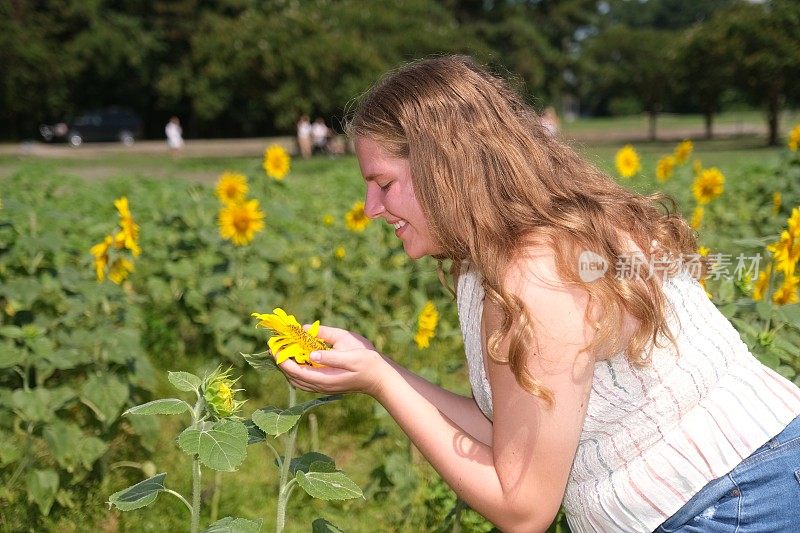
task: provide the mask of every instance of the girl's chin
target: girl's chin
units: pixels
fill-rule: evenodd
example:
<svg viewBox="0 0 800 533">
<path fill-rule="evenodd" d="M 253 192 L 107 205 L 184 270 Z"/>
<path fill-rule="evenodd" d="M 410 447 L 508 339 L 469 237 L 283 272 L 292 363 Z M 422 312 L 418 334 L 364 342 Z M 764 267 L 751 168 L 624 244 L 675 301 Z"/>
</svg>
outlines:
<svg viewBox="0 0 800 533">
<path fill-rule="evenodd" d="M 422 258 L 429 255 L 433 255 L 431 251 L 427 250 L 423 250 L 416 248 L 408 246 L 404 242 L 404 250 L 411 260 L 417 260 Z"/>
</svg>

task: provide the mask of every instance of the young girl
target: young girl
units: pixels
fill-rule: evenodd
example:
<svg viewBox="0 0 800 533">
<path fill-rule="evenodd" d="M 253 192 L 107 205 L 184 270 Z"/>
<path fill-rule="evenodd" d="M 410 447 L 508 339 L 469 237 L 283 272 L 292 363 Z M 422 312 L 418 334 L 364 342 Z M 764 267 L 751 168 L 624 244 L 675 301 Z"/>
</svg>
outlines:
<svg viewBox="0 0 800 533">
<path fill-rule="evenodd" d="M 320 392 L 363 392 L 379 400 L 457 495 L 505 532 L 545 531 L 563 502 L 572 531 L 797 531 L 800 520 L 800 389 L 756 361 L 729 322 L 714 307 L 684 261 L 695 253 L 696 241 L 685 221 L 664 209 L 664 198 L 640 196 L 616 184 L 544 130 L 537 115 L 504 82 L 463 56 L 419 60 L 385 76 L 359 103 L 349 127 L 366 187 L 366 215 L 391 223 L 409 256 L 452 260 L 459 312 L 474 399 L 438 388 L 381 355 L 365 338 L 343 330 L 323 327 L 319 332 L 334 348 L 311 356 L 325 367 L 313 368 L 286 361 L 281 367 L 297 388 Z"/>
</svg>

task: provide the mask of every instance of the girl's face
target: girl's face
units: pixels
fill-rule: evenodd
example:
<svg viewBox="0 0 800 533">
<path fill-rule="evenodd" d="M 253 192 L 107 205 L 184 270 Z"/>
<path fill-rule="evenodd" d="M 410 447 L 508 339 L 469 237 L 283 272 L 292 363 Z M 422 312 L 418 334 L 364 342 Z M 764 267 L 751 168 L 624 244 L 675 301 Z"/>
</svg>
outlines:
<svg viewBox="0 0 800 533">
<path fill-rule="evenodd" d="M 427 220 L 414 194 L 409 163 L 407 159 L 391 157 L 376 141 L 359 136 L 354 144 L 362 175 L 366 182 L 365 214 L 372 219 L 382 218 L 395 227 L 395 235 L 400 238 L 407 254 L 414 259 L 429 255 L 440 254 L 441 250 L 432 237 Z"/>
</svg>

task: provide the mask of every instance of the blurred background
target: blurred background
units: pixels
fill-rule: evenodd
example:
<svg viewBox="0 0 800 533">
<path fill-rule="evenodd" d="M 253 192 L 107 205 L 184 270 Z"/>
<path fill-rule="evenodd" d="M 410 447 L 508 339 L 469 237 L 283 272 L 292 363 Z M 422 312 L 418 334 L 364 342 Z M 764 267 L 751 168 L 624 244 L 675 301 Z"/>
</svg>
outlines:
<svg viewBox="0 0 800 533">
<path fill-rule="evenodd" d="M 141 138 L 163 138 L 166 121 L 173 115 L 180 117 L 186 138 L 259 137 L 291 132 L 301 113 L 323 117 L 335 130 L 348 103 L 367 88 L 380 74 L 402 62 L 432 54 L 467 53 L 497 69 L 514 73 L 520 89 L 538 109 L 552 105 L 567 124 L 576 118 L 647 114 L 647 135 L 656 137 L 659 113 L 702 114 L 704 133 L 712 136 L 715 115 L 724 111 L 754 110 L 759 112 L 738 122 L 758 122 L 771 144 L 779 142 L 781 109 L 798 105 L 800 70 L 800 4 L 794 0 L 749 1 L 741 0 L 266 0 L 2 0 L 0 10 L 0 140 L 41 140 L 40 125 L 74 119 L 90 110 L 121 105 L 141 119 Z M 731 133 L 724 124 L 719 133 Z"/>
</svg>

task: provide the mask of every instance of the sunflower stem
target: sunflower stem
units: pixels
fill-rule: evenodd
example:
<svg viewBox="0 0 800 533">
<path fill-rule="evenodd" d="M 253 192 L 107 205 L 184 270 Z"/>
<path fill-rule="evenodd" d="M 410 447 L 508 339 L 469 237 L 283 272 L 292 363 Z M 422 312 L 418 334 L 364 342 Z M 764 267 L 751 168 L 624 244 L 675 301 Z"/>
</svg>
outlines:
<svg viewBox="0 0 800 533">
<path fill-rule="evenodd" d="M 325 323 L 329 323 L 331 321 L 333 300 L 333 293 L 332 272 L 330 268 L 326 268 L 323 277 L 325 301 L 324 306 L 324 317 Z"/>
<path fill-rule="evenodd" d="M 276 533 L 282 533 L 285 526 L 285 520 L 286 508 L 291 490 L 290 482 L 288 479 L 290 464 L 294 454 L 297 434 L 299 427 L 298 423 L 290 430 L 286 445 L 285 454 L 281 466 L 279 488 L 279 494 L 276 513 Z M 296 403 L 296 390 L 289 383 L 289 408 L 293 407 Z"/>
<path fill-rule="evenodd" d="M 211 511 L 210 522 L 212 523 L 217 521 L 219 509 L 219 505 L 221 496 L 222 482 L 221 484 L 222 472 L 220 471 L 216 471 L 214 476 L 213 493 L 211 505 Z"/>
<path fill-rule="evenodd" d="M 317 418 L 315 414 L 311 413 L 308 417 L 311 445 L 311 451 L 315 451 L 319 450 L 318 424 Z"/>
<path fill-rule="evenodd" d="M 201 468 L 199 456 L 194 454 L 192 464 L 192 495 L 191 518 L 191 533 L 198 533 L 199 529 L 199 525 L 201 498 Z M 203 415 L 205 404 L 204 400 L 198 393 L 198 399 L 192 411 L 192 427 L 198 427 L 201 422 L 201 415 Z"/>
<path fill-rule="evenodd" d="M 191 533 L 198 533 L 199 529 L 199 521 L 201 498 L 201 470 L 199 456 L 195 455 L 193 458 L 192 493 L 191 526 Z"/>
</svg>

